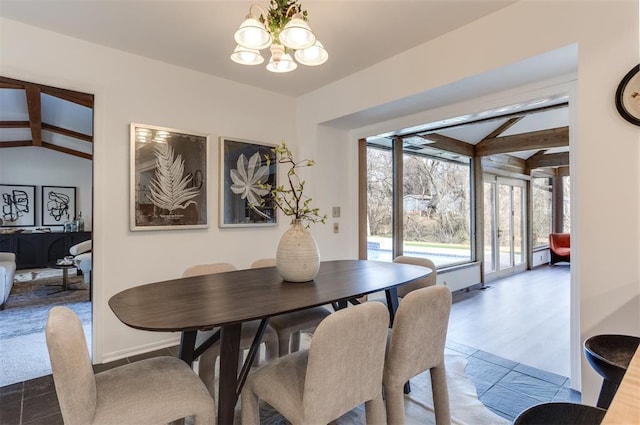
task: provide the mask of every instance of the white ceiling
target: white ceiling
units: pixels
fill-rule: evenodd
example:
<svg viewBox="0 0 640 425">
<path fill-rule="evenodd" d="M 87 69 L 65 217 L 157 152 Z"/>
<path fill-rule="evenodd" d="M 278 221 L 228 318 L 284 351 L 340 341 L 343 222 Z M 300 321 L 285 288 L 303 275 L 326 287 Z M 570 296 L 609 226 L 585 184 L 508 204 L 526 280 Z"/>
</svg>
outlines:
<svg viewBox="0 0 640 425">
<path fill-rule="evenodd" d="M 297 70 L 287 74 L 275 74 L 267 71 L 263 65 L 252 67 L 235 64 L 228 58 L 235 47 L 233 35 L 254 2 L 237 0 L 231 1 L 201 1 L 179 0 L 155 1 L 133 0 L 0 0 L 0 16 L 106 46 L 295 97 L 317 89 L 444 34 L 516 2 L 515 0 L 399 0 L 383 1 L 361 0 L 301 0 L 302 7 L 308 11 L 310 25 L 329 53 L 329 61 L 317 67 L 299 66 Z M 268 0 L 256 0 L 255 3 L 266 9 L 269 4 Z"/>
<path fill-rule="evenodd" d="M 327 63 L 317 67 L 299 66 L 297 70 L 286 74 L 275 74 L 267 71 L 263 65 L 252 67 L 239 65 L 228 59 L 235 46 L 233 35 L 254 2 L 238 0 L 231 1 L 203 0 L 0 0 L 0 16 L 106 46 L 286 95 L 296 97 L 317 89 L 444 34 L 516 2 L 518 0 L 392 0 L 384 1 L 362 0 L 301 0 L 302 7 L 308 11 L 310 25 L 330 54 Z M 406 98 L 333 120 L 330 124 L 338 128 L 355 128 L 475 97 L 479 97 L 576 71 L 577 48 L 568 46 L 514 64 Z M 493 110 L 452 118 L 447 122 L 430 123 L 381 135 L 380 139 L 442 127 L 441 134 L 472 144 L 477 143 L 504 121 L 472 124 L 476 120 L 510 111 Z M 567 108 L 528 116 L 510 129 L 505 135 L 568 126 Z M 90 135 L 91 128 L 75 128 L 69 120 L 78 114 L 53 99 L 43 98 L 43 121 Z M 524 110 L 566 102 L 566 98 L 548 98 L 534 101 L 542 104 L 505 105 L 506 109 Z M 4 115 L 15 113 L 16 99 L 11 90 L 3 90 L 0 96 L 0 107 L 13 104 L 13 113 L 6 106 Z M 65 145 L 71 143 L 67 138 L 44 131 L 43 136 L 49 143 Z M 14 129 L 4 129 L 0 134 L 0 142 L 17 139 Z M 25 120 L 23 116 L 0 116 L 4 120 Z M 18 104 L 25 103 L 19 110 L 26 115 L 26 103 L 18 97 Z M 468 122 L 469 126 L 446 128 L 461 122 Z M 268 8 L 268 0 L 261 0 L 255 4 Z M 525 159 L 537 151 L 516 154 Z M 47 111 L 57 111 L 55 116 L 49 116 Z M 85 150 L 74 146 L 65 146 L 71 149 Z M 268 61 L 267 51 L 262 52 Z"/>
</svg>

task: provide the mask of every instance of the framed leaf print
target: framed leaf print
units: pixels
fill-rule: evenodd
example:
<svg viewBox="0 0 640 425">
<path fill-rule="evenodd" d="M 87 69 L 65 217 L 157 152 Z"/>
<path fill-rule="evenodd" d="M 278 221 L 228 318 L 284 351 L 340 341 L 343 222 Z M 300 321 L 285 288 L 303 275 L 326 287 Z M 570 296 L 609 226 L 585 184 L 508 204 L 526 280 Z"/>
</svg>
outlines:
<svg viewBox="0 0 640 425">
<path fill-rule="evenodd" d="M 0 184 L 0 227 L 10 227 L 35 226 L 35 191 L 36 187 L 32 185 L 22 185 Z"/>
<path fill-rule="evenodd" d="M 277 214 L 267 187 L 274 187 L 277 182 L 277 163 L 275 159 L 275 155 L 272 151 L 273 146 L 246 140 L 220 137 L 219 143 L 220 153 L 220 200 L 219 227 L 238 227 L 271 226 L 277 225 Z M 266 163 L 268 157 L 271 163 Z"/>
<path fill-rule="evenodd" d="M 42 186 L 42 201 L 41 205 L 42 213 L 42 226 L 62 226 L 67 222 L 75 220 L 76 216 L 76 187 L 46 186 Z"/>
<path fill-rule="evenodd" d="M 209 136 L 191 132 L 163 127 L 132 123 L 130 130 L 131 165 L 130 188 L 130 227 L 132 231 L 155 230 L 194 229 L 208 227 L 207 195 L 207 162 L 209 151 Z"/>
</svg>

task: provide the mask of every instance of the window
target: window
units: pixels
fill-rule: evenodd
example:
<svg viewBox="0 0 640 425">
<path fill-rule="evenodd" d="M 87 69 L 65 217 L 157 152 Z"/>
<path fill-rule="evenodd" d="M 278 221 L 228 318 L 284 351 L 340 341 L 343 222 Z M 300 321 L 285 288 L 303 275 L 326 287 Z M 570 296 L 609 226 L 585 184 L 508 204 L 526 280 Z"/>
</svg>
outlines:
<svg viewBox="0 0 640 425">
<path fill-rule="evenodd" d="M 570 176 L 564 176 L 562 179 L 563 201 L 563 217 L 562 224 L 563 222 L 563 227 L 562 231 L 568 233 L 570 232 L 571 228 L 570 203 L 570 187 L 571 189 L 570 180 Z"/>
<path fill-rule="evenodd" d="M 373 260 L 392 261 L 392 215 L 393 211 L 392 198 L 393 194 L 392 163 L 392 150 L 368 147 L 367 153 L 367 247 L 368 259 Z"/>
<path fill-rule="evenodd" d="M 395 165 L 391 147 L 378 145 L 370 142 L 367 146 L 367 251 L 368 259 L 391 261 L 393 257 L 402 254 L 394 251 L 394 246 L 401 246 L 403 255 L 428 257 L 438 266 L 442 266 L 463 263 L 471 260 L 470 220 L 470 159 L 454 155 L 456 159 L 438 158 L 433 155 L 411 152 L 411 145 L 405 145 L 403 154 Z M 394 169 L 402 169 L 402 188 L 394 187 Z M 402 215 L 402 228 L 394 231 L 393 226 L 393 211 Z M 396 196 L 399 205 L 393 205 L 394 193 L 398 190 L 402 191 L 402 196 Z"/>
<path fill-rule="evenodd" d="M 532 245 L 533 249 L 549 245 L 549 235 L 552 231 L 552 179 L 547 176 L 542 178 L 536 178 L 532 179 L 532 235 Z"/>
</svg>

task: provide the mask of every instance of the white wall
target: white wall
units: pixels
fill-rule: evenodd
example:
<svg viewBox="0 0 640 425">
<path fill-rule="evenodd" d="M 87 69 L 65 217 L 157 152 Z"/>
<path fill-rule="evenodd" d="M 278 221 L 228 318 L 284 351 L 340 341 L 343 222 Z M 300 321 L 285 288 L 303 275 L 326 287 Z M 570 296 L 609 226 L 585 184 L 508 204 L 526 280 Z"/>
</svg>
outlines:
<svg viewBox="0 0 640 425">
<path fill-rule="evenodd" d="M 42 226 L 42 215 L 41 211 L 42 205 L 41 186 L 59 186 L 76 187 L 76 212 L 81 212 L 85 222 L 85 231 L 90 231 L 92 227 L 92 164 L 90 160 L 77 157 L 40 147 L 20 147 L 0 150 L 0 183 L 7 184 L 36 185 L 36 226 Z M 62 231 L 62 226 L 49 226 L 54 231 Z"/>
<path fill-rule="evenodd" d="M 239 267 L 247 267 L 256 258 L 273 256 L 280 235 L 286 227 L 251 229 L 218 229 L 218 137 L 223 135 L 275 144 L 284 139 L 294 146 L 294 99 L 71 38 L 2 18 L 0 22 L 0 75 L 22 80 L 95 94 L 94 193 L 94 357 L 94 362 L 106 361 L 176 342 L 177 335 L 136 331 L 125 326 L 114 316 L 107 304 L 109 297 L 124 289 L 146 283 L 179 277 L 184 269 L 193 264 L 219 261 L 230 262 Z M 132 122 L 163 126 L 211 135 L 208 176 L 209 229 L 195 230 L 131 232 L 129 228 L 129 126 Z"/>
<path fill-rule="evenodd" d="M 357 223 L 357 205 L 348 200 L 357 200 L 357 137 L 367 136 L 354 128 L 332 133 L 323 129 L 327 122 L 424 92 L 566 46 L 578 44 L 578 79 L 571 91 L 572 127 L 571 131 L 572 169 L 572 279 L 577 289 L 574 294 L 580 333 L 573 336 L 574 356 L 578 359 L 580 342 L 589 336 L 603 332 L 640 334 L 639 221 L 639 165 L 640 131 L 618 116 L 613 101 L 617 85 L 626 72 L 639 62 L 638 0 L 586 1 L 548 1 L 524 0 L 512 6 L 298 99 L 297 133 L 303 150 L 317 154 L 318 166 L 314 171 L 314 178 L 331 174 L 331 181 L 341 181 L 341 191 L 323 192 L 324 209 L 342 202 L 342 222 Z M 352 242 L 353 232 L 331 239 L 329 228 L 316 229 L 322 252 L 329 251 L 335 256 L 354 257 L 358 248 Z M 584 401 L 593 405 L 602 379 L 583 361 L 581 369 Z M 474 111 L 451 109 L 451 117 Z M 404 126 L 426 122 L 405 122 Z"/>
</svg>

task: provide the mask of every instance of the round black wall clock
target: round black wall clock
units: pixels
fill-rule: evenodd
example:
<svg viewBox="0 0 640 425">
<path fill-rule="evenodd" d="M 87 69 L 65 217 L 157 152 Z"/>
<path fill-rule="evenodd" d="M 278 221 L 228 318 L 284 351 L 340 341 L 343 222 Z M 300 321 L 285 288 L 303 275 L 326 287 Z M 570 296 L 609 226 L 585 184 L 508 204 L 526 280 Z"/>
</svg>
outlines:
<svg viewBox="0 0 640 425">
<path fill-rule="evenodd" d="M 640 126 L 640 65 L 637 65 L 624 76 L 617 89 L 615 99 L 616 107 L 621 116 L 628 121 L 633 124 Z"/>
</svg>

